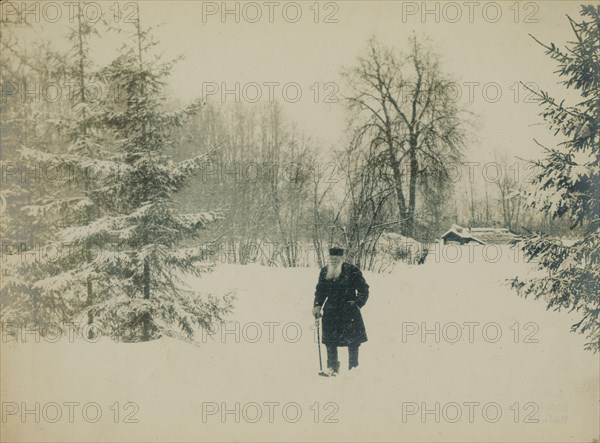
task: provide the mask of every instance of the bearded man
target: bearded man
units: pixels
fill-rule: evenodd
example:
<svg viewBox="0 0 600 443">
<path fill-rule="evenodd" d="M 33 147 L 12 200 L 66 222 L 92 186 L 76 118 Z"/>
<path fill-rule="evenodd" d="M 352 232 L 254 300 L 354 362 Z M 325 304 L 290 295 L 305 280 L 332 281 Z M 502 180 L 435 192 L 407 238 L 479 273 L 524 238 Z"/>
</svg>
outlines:
<svg viewBox="0 0 600 443">
<path fill-rule="evenodd" d="M 369 294 L 369 286 L 366 282 L 359 268 L 344 261 L 344 249 L 332 246 L 329 250 L 329 260 L 327 265 L 321 269 L 315 293 L 312 314 L 318 319 L 321 315 L 321 310 L 323 306 L 322 321 L 322 343 L 326 345 L 327 351 L 327 357 L 328 375 L 337 375 L 340 366 L 337 347 L 348 347 L 349 359 L 349 371 L 358 366 L 358 352 L 360 344 L 367 341 L 367 337 L 360 309 L 366 304 Z"/>
</svg>

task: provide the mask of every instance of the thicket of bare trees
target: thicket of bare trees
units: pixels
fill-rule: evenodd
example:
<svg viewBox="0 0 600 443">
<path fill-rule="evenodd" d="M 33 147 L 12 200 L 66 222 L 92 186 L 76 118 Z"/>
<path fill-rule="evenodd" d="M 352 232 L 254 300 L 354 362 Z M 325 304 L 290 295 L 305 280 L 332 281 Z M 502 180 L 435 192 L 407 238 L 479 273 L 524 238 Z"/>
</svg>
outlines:
<svg viewBox="0 0 600 443">
<path fill-rule="evenodd" d="M 195 121 L 191 132 L 183 132 L 184 143 L 179 153 L 184 157 L 196 151 L 201 146 L 211 146 L 211 154 L 203 164 L 190 189 L 181 198 L 187 208 L 208 203 L 220 205 L 227 212 L 226 221 L 212 232 L 216 246 L 223 259 L 229 262 L 247 263 L 258 260 L 268 264 L 295 266 L 306 261 L 306 243 L 322 244 L 322 227 L 315 225 L 315 217 L 321 218 L 322 197 L 319 193 L 318 175 L 325 164 L 317 162 L 316 148 L 310 139 L 296 130 L 284 116 L 280 105 L 276 103 L 234 106 L 210 103 Z M 204 191 L 200 193 L 193 191 L 201 187 Z"/>
</svg>

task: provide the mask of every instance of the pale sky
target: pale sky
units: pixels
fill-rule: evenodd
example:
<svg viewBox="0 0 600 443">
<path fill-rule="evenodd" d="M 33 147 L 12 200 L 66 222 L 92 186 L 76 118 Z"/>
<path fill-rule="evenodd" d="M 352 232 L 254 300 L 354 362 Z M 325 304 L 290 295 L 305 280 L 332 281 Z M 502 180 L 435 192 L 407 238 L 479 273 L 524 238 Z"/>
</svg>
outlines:
<svg viewBox="0 0 600 443">
<path fill-rule="evenodd" d="M 211 100 L 220 100 L 223 89 L 235 90 L 235 84 L 239 82 L 239 99 L 253 98 L 258 91 L 266 101 L 271 90 L 283 106 L 285 114 L 305 132 L 322 141 L 325 150 L 344 139 L 345 117 L 343 104 L 323 104 L 325 96 L 337 86 L 343 88 L 340 77 L 341 67 L 351 65 L 364 49 L 368 38 L 373 34 L 383 43 L 404 49 L 411 33 L 430 38 L 433 49 L 442 57 L 442 69 L 453 76 L 461 87 L 462 99 L 479 118 L 475 141 L 470 144 L 469 159 L 491 159 L 493 150 L 526 157 L 537 156 L 540 150 L 533 141 L 533 137 L 552 146 L 551 137 L 538 116 L 539 108 L 535 103 L 526 103 L 527 93 L 517 82 L 532 82 L 562 98 L 564 93 L 553 73 L 557 66 L 527 34 L 532 34 L 543 41 L 562 45 L 573 36 L 565 14 L 577 19 L 580 3 L 554 1 L 532 2 L 395 2 L 389 1 L 285 2 L 229 2 L 171 1 L 141 1 L 142 21 L 145 26 L 163 23 L 156 33 L 162 52 L 168 57 L 183 53 L 186 57 L 173 70 L 169 86 L 179 100 L 188 101 L 200 96 L 210 87 L 218 88 Z M 58 41 L 66 32 L 65 21 L 68 9 L 64 7 L 62 21 L 37 25 L 33 32 L 38 36 L 48 36 Z M 99 60 L 108 61 L 114 56 L 117 45 L 115 36 L 108 36 L 93 42 Z M 119 5 L 125 17 L 131 12 L 133 2 L 102 2 L 103 13 L 111 20 Z M 293 83 L 298 84 L 302 95 L 297 104 L 285 99 L 282 87 L 287 86 L 288 98 L 293 99 L 297 90 Z M 484 100 L 484 87 L 492 100 L 500 90 L 501 95 L 495 103 Z M 234 12 L 237 4 L 238 13 L 223 15 L 222 4 Z M 296 23 L 291 23 L 299 10 L 303 13 Z M 234 94 L 228 94 L 228 101 L 234 101 Z M 256 82 L 260 89 L 246 84 Z M 314 97 L 318 89 L 319 95 L 317 104 Z M 469 101 L 470 85 L 473 96 Z"/>
</svg>

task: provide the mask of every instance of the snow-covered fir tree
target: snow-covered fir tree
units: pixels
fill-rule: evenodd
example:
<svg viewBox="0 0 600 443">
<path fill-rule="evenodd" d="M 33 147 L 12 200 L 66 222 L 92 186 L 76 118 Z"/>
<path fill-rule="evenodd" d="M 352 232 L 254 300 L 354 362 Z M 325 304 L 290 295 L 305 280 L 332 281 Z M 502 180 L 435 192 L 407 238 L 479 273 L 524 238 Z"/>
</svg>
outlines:
<svg viewBox="0 0 600 443">
<path fill-rule="evenodd" d="M 65 170 L 46 163 L 46 159 L 54 159 L 64 143 L 64 137 L 58 133 L 56 116 L 67 114 L 71 106 L 67 100 L 45 100 L 40 97 L 39 91 L 50 84 L 63 84 L 70 79 L 66 54 L 50 49 L 46 42 L 37 42 L 33 49 L 21 47 L 17 37 L 12 35 L 8 23 L 2 38 L 1 75 L 2 90 L 8 94 L 2 99 L 1 117 L 2 147 L 1 157 L 2 169 L 2 191 L 7 208 L 0 217 L 0 235 L 2 239 L 2 275 L 0 286 L 0 314 L 3 321 L 11 321 L 39 325 L 48 313 L 47 322 L 56 319 L 51 314 L 62 310 L 61 304 L 47 298 L 43 298 L 31 280 L 31 276 L 47 258 L 48 253 L 55 254 L 56 248 L 48 247 L 61 221 L 69 213 L 64 204 Z M 22 94 L 27 89 L 31 94 Z"/>
<path fill-rule="evenodd" d="M 71 322 L 91 324 L 95 329 L 85 330 L 89 337 L 93 330 L 126 341 L 146 340 L 163 335 L 192 339 L 200 327 L 209 328 L 231 309 L 232 298 L 229 293 L 218 298 L 186 286 L 187 275 L 200 275 L 213 267 L 203 261 L 205 252 L 187 245 L 208 223 L 222 217 L 219 212 L 180 214 L 173 198 L 201 164 L 203 156 L 177 163 L 170 159 L 169 150 L 176 144 L 172 133 L 201 108 L 201 102 L 196 102 L 186 109 L 172 113 L 164 111 L 164 82 L 174 62 L 164 63 L 148 55 L 155 43 L 137 21 L 131 47 L 124 47 L 120 56 L 106 69 L 95 71 L 91 61 L 89 40 L 96 32 L 92 25 L 81 19 L 81 10 L 68 37 L 71 45 L 64 81 L 74 85 L 74 95 L 69 98 L 69 109 L 59 117 L 52 115 L 46 116 L 47 122 L 62 141 L 55 149 L 26 144 L 20 151 L 22 163 L 67 172 L 68 180 L 56 186 L 47 186 L 42 197 L 24 206 L 26 213 L 34 219 L 52 220 L 52 226 L 44 232 L 51 242 L 34 261 L 24 263 L 8 284 L 2 287 L 2 319 L 30 324 L 51 323 L 68 327 Z M 103 93 L 102 98 L 97 96 L 99 84 Z"/>
<path fill-rule="evenodd" d="M 90 39 L 98 33 L 94 25 L 83 18 L 82 10 L 84 3 L 77 3 L 75 22 L 67 37 L 71 47 L 67 54 L 66 79 L 73 87 L 66 99 L 70 105 L 69 114 L 54 117 L 55 129 L 65 140 L 63 149 L 56 153 L 48 153 L 35 149 L 21 149 L 22 158 L 25 162 L 39 164 L 48 169 L 62 171 L 63 182 L 59 192 L 48 192 L 44 201 L 37 205 L 31 205 L 25 208 L 39 217 L 58 212 L 62 215 L 54 227 L 58 230 L 46 255 L 42 254 L 31 264 L 22 268 L 22 273 L 33 283 L 32 287 L 46 307 L 42 318 L 55 324 L 68 324 L 80 312 L 93 304 L 95 281 L 102 281 L 102 276 L 95 272 L 92 263 L 95 258 L 94 253 L 98 248 L 85 242 L 73 242 L 60 236 L 61 229 L 76 225 L 86 224 L 103 215 L 102 209 L 88 197 L 99 176 L 114 173 L 118 167 L 117 163 L 110 161 L 111 151 L 109 143 L 110 132 L 102 128 L 101 118 L 103 101 L 96 97 L 100 84 L 91 60 Z M 87 324 L 93 323 L 92 313 L 88 311 Z M 91 337 L 91 330 L 86 333 Z"/>
<path fill-rule="evenodd" d="M 77 270 L 70 270 L 71 274 L 80 278 L 91 273 L 95 282 L 93 304 L 85 310 L 100 331 L 126 341 L 148 340 L 163 335 L 192 340 L 200 328 L 209 328 L 231 309 L 232 297 L 228 294 L 217 296 L 205 294 L 185 283 L 188 275 L 198 276 L 211 269 L 200 249 L 187 246 L 190 240 L 199 236 L 201 228 L 223 216 L 217 211 L 186 214 L 179 213 L 174 198 L 200 166 L 203 155 L 176 164 L 170 157 L 169 152 L 175 142 L 172 132 L 200 110 L 202 104 L 199 100 L 183 110 L 175 112 L 164 112 L 164 82 L 174 62 L 162 63 L 148 53 L 155 44 L 148 31 L 142 29 L 138 18 L 130 45 L 124 45 L 119 56 L 100 75 L 112 91 L 118 91 L 117 98 L 111 97 L 103 102 L 102 125 L 115 136 L 115 153 L 109 160 L 112 166 L 85 193 L 103 215 L 87 223 L 67 228 L 61 232 L 62 240 L 79 244 L 101 245 L 101 250 L 91 262 L 82 264 Z M 62 282 L 69 277 L 62 275 Z"/>
<path fill-rule="evenodd" d="M 578 22 L 568 17 L 575 36 L 575 41 L 563 50 L 552 43 L 548 45 L 541 43 L 548 55 L 558 63 L 558 73 L 566 87 L 574 90 L 582 97 L 582 101 L 570 106 L 551 97 L 543 91 L 538 94 L 540 105 L 544 108 L 541 114 L 554 134 L 564 137 L 565 141 L 555 148 L 547 150 L 546 157 L 538 163 L 540 169 L 534 181 L 537 191 L 529 196 L 534 207 L 555 218 L 568 218 L 573 228 L 581 229 L 584 236 L 570 245 L 541 233 L 533 233 L 523 241 L 525 256 L 538 262 L 538 272 L 535 277 L 527 279 L 514 278 L 512 285 L 520 295 L 546 299 L 548 309 L 576 311 L 581 314 L 580 320 L 572 326 L 572 331 L 584 334 L 589 340 L 584 347 L 597 353 L 600 349 L 600 153 L 600 52 L 600 7 L 596 5 L 581 6 L 582 19 Z"/>
</svg>

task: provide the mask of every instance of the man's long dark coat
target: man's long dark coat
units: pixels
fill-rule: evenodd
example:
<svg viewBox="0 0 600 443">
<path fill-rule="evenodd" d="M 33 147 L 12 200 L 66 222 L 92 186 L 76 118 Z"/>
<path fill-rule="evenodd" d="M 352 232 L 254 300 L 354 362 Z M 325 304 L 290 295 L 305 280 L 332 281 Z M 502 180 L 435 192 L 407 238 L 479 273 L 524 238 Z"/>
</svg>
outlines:
<svg viewBox="0 0 600 443">
<path fill-rule="evenodd" d="M 366 304 L 369 294 L 369 288 L 359 268 L 349 263 L 343 263 L 340 275 L 337 279 L 326 280 L 327 266 L 321 269 L 315 293 L 314 306 L 324 306 L 322 322 L 323 328 L 322 343 L 326 345 L 343 346 L 358 345 L 368 340 L 360 309 Z"/>
</svg>

